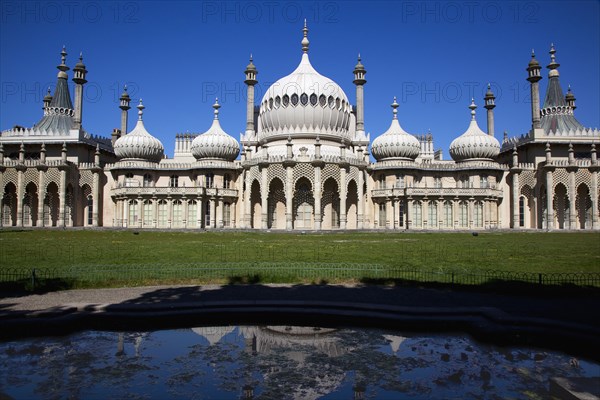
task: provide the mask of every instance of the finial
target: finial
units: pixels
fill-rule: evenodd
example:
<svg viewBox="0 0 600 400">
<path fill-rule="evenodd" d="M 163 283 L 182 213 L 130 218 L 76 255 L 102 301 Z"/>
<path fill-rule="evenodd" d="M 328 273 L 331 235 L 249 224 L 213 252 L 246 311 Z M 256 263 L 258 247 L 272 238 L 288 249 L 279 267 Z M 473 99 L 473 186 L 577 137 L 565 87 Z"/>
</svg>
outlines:
<svg viewBox="0 0 600 400">
<path fill-rule="evenodd" d="M 99 143 L 97 143 L 96 148 L 96 154 L 100 154 L 100 148 Z"/>
<path fill-rule="evenodd" d="M 532 58 L 535 58 L 535 52 L 533 48 L 532 49 L 531 54 Z"/>
<path fill-rule="evenodd" d="M 359 51 L 358 56 L 358 60 L 360 63 L 361 59 L 361 56 Z"/>
<path fill-rule="evenodd" d="M 81 50 L 79 57 L 79 61 L 82 62 L 83 60 L 83 55 Z"/>
<path fill-rule="evenodd" d="M 218 120 L 219 109 L 221 106 L 218 102 L 218 98 L 215 98 L 215 102 L 212 107 L 214 108 L 214 119 Z"/>
<path fill-rule="evenodd" d="M 51 94 L 51 90 L 50 85 L 47 90 L 47 95 L 50 96 Z"/>
<path fill-rule="evenodd" d="M 253 56 L 251 52 L 250 54 L 250 57 L 249 60 L 251 64 L 253 61 Z"/>
<path fill-rule="evenodd" d="M 549 142 L 546 142 L 546 146 L 545 151 L 548 152 L 551 150 L 551 147 Z"/>
<path fill-rule="evenodd" d="M 569 152 L 573 152 L 573 147 L 572 142 L 569 142 L 569 146 L 568 150 Z"/>
<path fill-rule="evenodd" d="M 474 98 L 472 98 L 471 103 L 469 106 L 469 109 L 471 109 L 472 120 L 476 119 L 475 118 L 475 114 L 476 114 L 475 110 L 477 107 L 474 102 Z"/>
<path fill-rule="evenodd" d="M 66 153 L 67 151 L 67 146 L 66 141 L 63 141 L 62 150 L 63 153 Z"/>
<path fill-rule="evenodd" d="M 142 121 L 143 110 L 145 109 L 145 106 L 144 106 L 141 98 L 140 97 L 139 103 L 137 107 L 139 111 L 138 112 L 138 120 L 141 121 Z"/>
<path fill-rule="evenodd" d="M 66 47 L 67 46 L 63 45 L 61 53 L 61 64 L 65 64 L 67 54 L 69 54 L 66 51 Z"/>
<path fill-rule="evenodd" d="M 67 55 L 66 48 L 63 44 L 63 47 L 61 53 L 61 64 L 57 67 L 61 72 L 59 73 L 59 77 L 66 78 L 67 76 L 65 72 L 69 70 L 69 68 L 66 64 L 66 57 Z"/>
<path fill-rule="evenodd" d="M 20 144 L 20 148 L 19 150 L 20 152 L 24 152 L 25 150 L 24 143 L 22 140 Z"/>
<path fill-rule="evenodd" d="M 396 120 L 397 118 L 397 109 L 399 106 L 399 104 L 397 102 L 396 96 L 394 96 L 393 103 L 392 102 L 391 106 L 393 109 L 393 119 Z"/>
<path fill-rule="evenodd" d="M 301 42 L 302 45 L 302 49 L 303 53 L 307 53 L 308 51 L 309 41 L 307 37 L 308 31 L 308 30 L 306 22 L 306 18 L 304 21 L 304 28 L 302 29 L 303 33 L 303 38 Z"/>
<path fill-rule="evenodd" d="M 41 152 L 46 152 L 46 148 L 45 143 L 42 143 L 41 148 Z"/>
</svg>

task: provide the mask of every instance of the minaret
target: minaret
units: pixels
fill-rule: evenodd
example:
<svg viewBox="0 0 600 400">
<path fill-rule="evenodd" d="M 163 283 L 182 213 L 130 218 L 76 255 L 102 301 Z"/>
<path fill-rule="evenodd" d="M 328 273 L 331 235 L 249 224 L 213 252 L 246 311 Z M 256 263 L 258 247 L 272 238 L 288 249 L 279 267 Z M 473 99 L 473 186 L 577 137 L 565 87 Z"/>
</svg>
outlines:
<svg viewBox="0 0 600 400">
<path fill-rule="evenodd" d="M 127 91 L 127 85 L 124 86 L 124 91 L 121 96 L 119 100 L 120 100 L 120 104 L 119 108 L 122 110 L 121 115 L 121 135 L 127 135 L 128 115 L 128 111 L 131 107 L 130 106 L 130 97 Z"/>
<path fill-rule="evenodd" d="M 494 117 L 493 110 L 495 107 L 495 97 L 491 89 L 491 85 L 488 83 L 487 91 L 484 98 L 485 103 L 484 107 L 487 109 L 487 125 L 488 135 L 494 136 Z"/>
<path fill-rule="evenodd" d="M 82 53 L 80 53 L 79 62 L 75 66 L 73 70 L 74 74 L 73 79 L 72 79 L 75 84 L 75 104 L 74 117 L 75 127 L 80 130 L 82 123 L 82 115 L 83 93 L 83 85 L 87 83 L 86 76 L 87 72 L 86 67 L 83 63 L 83 58 Z"/>
<path fill-rule="evenodd" d="M 529 63 L 527 70 L 528 72 L 528 76 L 527 80 L 531 83 L 531 92 L 532 130 L 539 129 L 541 128 L 540 119 L 540 109 L 539 82 L 542 78 L 541 77 L 541 67 L 538 62 L 535 58 L 535 54 L 532 49 L 532 58 Z"/>
<path fill-rule="evenodd" d="M 253 62 L 253 58 L 251 53 L 249 63 L 246 68 L 245 73 L 246 78 L 244 82 L 245 82 L 248 87 L 247 92 L 247 106 L 246 125 L 246 129 L 245 133 L 246 137 L 246 140 L 251 139 L 255 135 L 254 118 L 254 87 L 258 82 L 256 78 L 258 72 Z"/>
<path fill-rule="evenodd" d="M 53 97 L 51 94 L 51 90 L 50 87 L 48 87 L 46 96 L 44 97 L 43 102 L 44 106 L 43 107 L 45 111 L 50 105 L 52 101 Z"/>
<path fill-rule="evenodd" d="M 567 106 L 571 107 L 572 111 L 576 109 L 575 100 L 576 100 L 574 95 L 572 92 L 570 85 L 568 87 L 568 91 L 565 97 L 565 100 L 567 104 Z"/>
<path fill-rule="evenodd" d="M 358 61 L 354 69 L 354 78 L 353 82 L 356 86 L 356 127 L 357 135 L 362 134 L 364 137 L 364 90 L 363 85 L 367 82 L 365 78 L 366 70 L 361 62 L 361 57 L 358 53 Z"/>
</svg>

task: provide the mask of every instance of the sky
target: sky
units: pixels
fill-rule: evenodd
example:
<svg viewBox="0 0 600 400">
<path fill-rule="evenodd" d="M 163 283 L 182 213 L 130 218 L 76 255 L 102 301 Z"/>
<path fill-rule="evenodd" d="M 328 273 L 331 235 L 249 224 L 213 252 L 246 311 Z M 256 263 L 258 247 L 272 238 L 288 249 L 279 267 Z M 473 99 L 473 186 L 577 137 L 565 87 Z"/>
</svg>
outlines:
<svg viewBox="0 0 600 400">
<path fill-rule="evenodd" d="M 476 100 L 479 127 L 487 129 L 483 97 L 489 82 L 496 96 L 495 123 L 496 137 L 501 141 L 504 130 L 511 136 L 526 134 L 532 122 L 526 69 L 533 48 L 543 69 L 540 84 L 542 102 L 546 90 L 550 43 L 554 43 L 563 90 L 570 84 L 576 99 L 575 117 L 586 127 L 600 127 L 600 1 L 324 1 L 20 1 L 0 0 L 0 130 L 11 129 L 14 125 L 33 126 L 42 116 L 42 100 L 49 85 L 54 89 L 62 45 L 67 46 L 67 63 L 72 69 L 82 51 L 89 81 L 84 90 L 83 125 L 89 133 L 109 137 L 113 128 L 120 128 L 119 96 L 127 83 L 134 107 L 141 96 L 145 105 L 144 120 L 147 130 L 162 141 L 167 155 L 172 158 L 176 133 L 202 133 L 211 126 L 215 96 L 222 106 L 219 117 L 223 129 L 238 140 L 245 127 L 246 93 L 244 71 L 251 53 L 258 71 L 257 104 L 271 83 L 293 71 L 300 61 L 303 20 L 308 20 L 311 62 L 315 69 L 341 86 L 352 104 L 357 103 L 352 73 L 359 52 L 367 72 L 365 90 L 365 128 L 372 140 L 388 129 L 392 116 L 390 105 L 397 96 L 399 123 L 411 134 L 433 133 L 435 148 L 441 148 L 448 159 L 448 146 L 469 127 L 471 96 Z M 134 129 L 137 109 L 131 108 L 128 129 Z M 74 83 L 69 81 L 73 100 Z"/>
</svg>

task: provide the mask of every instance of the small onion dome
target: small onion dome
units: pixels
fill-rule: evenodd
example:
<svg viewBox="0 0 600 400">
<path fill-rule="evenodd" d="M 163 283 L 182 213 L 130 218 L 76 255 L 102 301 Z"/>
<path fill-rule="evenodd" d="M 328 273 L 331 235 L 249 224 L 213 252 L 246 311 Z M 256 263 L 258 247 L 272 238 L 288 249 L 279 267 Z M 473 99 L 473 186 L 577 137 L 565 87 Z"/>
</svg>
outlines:
<svg viewBox="0 0 600 400">
<path fill-rule="evenodd" d="M 539 66 L 539 62 L 535 59 L 535 53 L 533 49 L 532 50 L 531 59 L 528 65 L 530 67 L 532 67 Z"/>
<path fill-rule="evenodd" d="M 79 60 L 76 64 L 74 68 L 74 71 L 79 70 L 85 70 L 86 68 L 85 64 L 83 62 L 83 56 L 81 51 L 80 55 Z"/>
<path fill-rule="evenodd" d="M 137 105 L 139 115 L 137 123 L 133 130 L 126 135 L 122 136 L 115 142 L 114 149 L 116 155 L 121 159 L 142 159 L 150 161 L 158 162 L 163 158 L 164 152 L 164 148 L 161 142 L 150 134 L 145 128 L 142 118 L 144 106 L 141 98 L 138 107 Z"/>
<path fill-rule="evenodd" d="M 404 131 L 400 125 L 397 118 L 397 110 L 398 104 L 394 96 L 394 102 L 390 105 L 393 109 L 393 118 L 390 126 L 388 130 L 374 140 L 371 147 L 371 151 L 374 157 L 377 161 L 389 159 L 400 159 L 413 160 L 419 156 L 420 150 L 420 142 L 416 137 Z"/>
<path fill-rule="evenodd" d="M 214 119 L 210 128 L 204 133 L 198 136 L 193 140 L 191 148 L 192 154 L 197 159 L 211 158 L 214 159 L 224 159 L 230 161 L 235 160 L 239 153 L 239 143 L 232 137 L 225 132 L 221 127 L 218 119 L 218 115 L 220 106 L 217 99 L 213 105 L 214 111 Z"/>
<path fill-rule="evenodd" d="M 47 93 L 43 99 L 44 103 L 48 103 L 49 104 L 52 100 L 53 96 L 51 94 L 51 90 L 48 86 Z"/>
<path fill-rule="evenodd" d="M 500 148 L 499 142 L 494 137 L 483 132 L 479 127 L 475 118 L 475 111 L 476 107 L 473 98 L 470 106 L 472 118 L 468 128 L 465 132 L 451 143 L 449 150 L 451 157 L 456 161 L 476 160 L 480 159 L 491 160 L 499 154 Z"/>
<path fill-rule="evenodd" d="M 253 63 L 253 57 L 251 53 L 248 66 L 247 64 L 246 71 L 255 71 L 256 69 L 255 65 Z"/>
<path fill-rule="evenodd" d="M 124 85 L 124 90 L 122 94 L 121 95 L 120 100 L 126 99 L 130 99 L 130 97 L 128 93 L 127 86 L 128 85 Z"/>
</svg>

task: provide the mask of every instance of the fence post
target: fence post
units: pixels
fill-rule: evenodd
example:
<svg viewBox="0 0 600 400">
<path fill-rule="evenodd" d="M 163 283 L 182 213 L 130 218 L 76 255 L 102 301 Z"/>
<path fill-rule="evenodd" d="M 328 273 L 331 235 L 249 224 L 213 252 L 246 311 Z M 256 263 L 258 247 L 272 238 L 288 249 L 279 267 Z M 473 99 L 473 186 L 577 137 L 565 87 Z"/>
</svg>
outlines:
<svg viewBox="0 0 600 400">
<path fill-rule="evenodd" d="M 542 273 L 539 273 L 538 276 L 538 281 L 539 285 L 542 285 L 543 283 Z"/>
<path fill-rule="evenodd" d="M 36 275 L 36 271 L 34 267 L 31 272 L 31 279 L 32 291 L 35 291 L 35 285 Z"/>
</svg>

